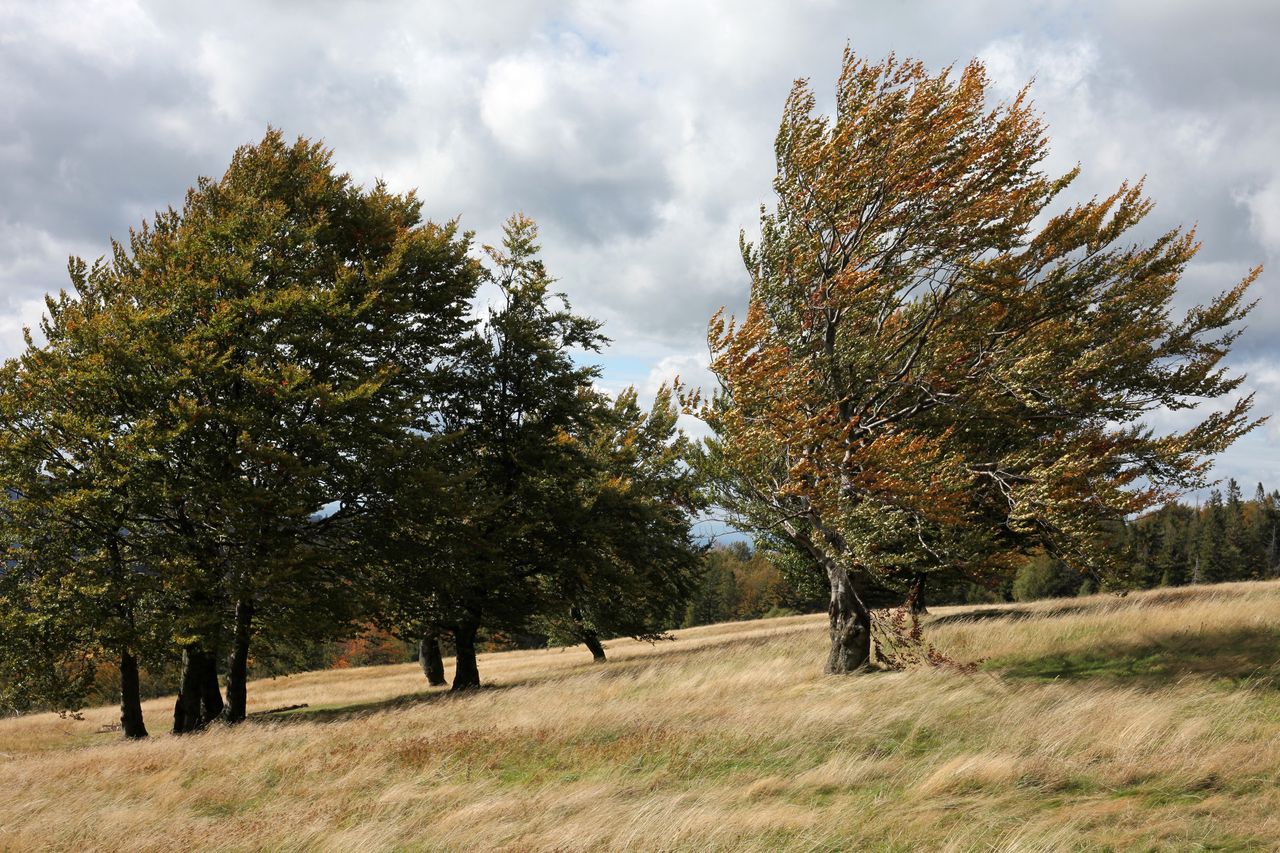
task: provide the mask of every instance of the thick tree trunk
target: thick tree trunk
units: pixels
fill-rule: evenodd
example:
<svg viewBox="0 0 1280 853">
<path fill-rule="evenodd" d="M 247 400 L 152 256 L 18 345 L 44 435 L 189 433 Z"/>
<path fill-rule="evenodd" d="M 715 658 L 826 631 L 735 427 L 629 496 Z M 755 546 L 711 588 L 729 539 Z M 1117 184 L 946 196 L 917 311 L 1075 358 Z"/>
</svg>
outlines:
<svg viewBox="0 0 1280 853">
<path fill-rule="evenodd" d="M 597 634 L 593 631 L 588 629 L 583 632 L 581 637 L 583 642 L 593 655 L 593 661 L 597 663 L 602 663 L 607 661 L 604 648 Z"/>
<path fill-rule="evenodd" d="M 458 691 L 479 688 L 480 682 L 475 647 L 475 641 L 479 623 L 472 621 L 459 624 L 453 631 L 456 649 L 455 672 L 451 690 Z"/>
<path fill-rule="evenodd" d="M 173 734 L 182 734 L 201 730 L 222 713 L 224 706 L 217 680 L 216 656 L 195 645 L 184 647 L 181 685 L 175 706 Z"/>
<path fill-rule="evenodd" d="M 599 663 L 607 661 L 604 648 L 595 630 L 587 626 L 583 619 L 580 609 L 576 605 L 570 607 L 570 617 L 574 626 L 574 632 L 593 655 L 593 661 Z"/>
<path fill-rule="evenodd" d="M 226 721 L 233 724 L 242 722 L 246 718 L 247 698 L 247 669 L 252 631 L 252 620 L 254 612 L 253 602 L 248 599 L 242 599 L 237 602 L 235 617 L 235 627 L 232 653 L 230 658 L 227 679 L 227 698 Z"/>
<path fill-rule="evenodd" d="M 128 739 L 139 739 L 148 737 L 141 708 L 139 671 L 137 658 L 128 650 L 121 653 L 120 672 L 121 702 L 121 726 L 124 737 Z"/>
<path fill-rule="evenodd" d="M 869 611 L 858 595 L 848 571 L 838 565 L 829 565 L 828 570 L 831 592 L 829 611 L 830 651 L 824 670 L 826 674 L 846 674 L 851 673 L 867 665 L 870 658 L 871 624 Z"/>
<path fill-rule="evenodd" d="M 192 646 L 183 649 L 183 658 L 180 685 L 175 705 L 172 733 L 178 735 L 198 730 L 201 726 L 200 703 L 200 680 L 199 669 L 201 665 L 203 653 Z"/>
<path fill-rule="evenodd" d="M 419 661 L 424 675 L 428 682 L 429 686 L 442 686 L 447 683 L 444 673 L 444 667 L 440 647 L 438 633 L 433 629 L 424 633 L 419 643 Z"/>
<path fill-rule="evenodd" d="M 925 595 L 926 574 L 922 572 L 915 575 L 908 598 L 911 612 L 917 615 L 928 613 Z"/>
</svg>

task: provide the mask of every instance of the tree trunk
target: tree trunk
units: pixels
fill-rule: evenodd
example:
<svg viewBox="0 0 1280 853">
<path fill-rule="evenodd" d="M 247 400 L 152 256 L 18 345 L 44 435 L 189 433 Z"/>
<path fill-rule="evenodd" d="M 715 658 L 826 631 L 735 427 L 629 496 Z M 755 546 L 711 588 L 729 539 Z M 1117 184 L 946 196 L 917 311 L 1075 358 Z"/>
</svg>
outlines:
<svg viewBox="0 0 1280 853">
<path fill-rule="evenodd" d="M 419 661 L 424 675 L 428 682 L 429 686 L 442 686 L 447 683 L 444 673 L 444 668 L 439 641 L 439 636 L 435 628 L 425 632 L 419 643 Z"/>
<path fill-rule="evenodd" d="M 247 698 L 247 669 L 252 631 L 252 620 L 254 612 L 254 604 L 250 599 L 244 598 L 237 601 L 232 654 L 230 658 L 227 680 L 227 698 L 226 721 L 233 724 L 242 722 L 246 718 Z"/>
<path fill-rule="evenodd" d="M 599 663 L 607 661 L 605 651 L 596 631 L 588 626 L 584 621 L 580 609 L 576 606 L 570 606 L 570 617 L 574 626 L 574 632 L 577 636 L 587 647 L 593 656 L 593 661 Z"/>
<path fill-rule="evenodd" d="M 583 642 L 593 655 L 593 661 L 597 663 L 602 663 L 607 661 L 604 648 L 597 634 L 589 629 L 585 629 L 581 636 Z"/>
<path fill-rule="evenodd" d="M 181 684 L 175 706 L 173 734 L 182 734 L 201 730 L 220 715 L 224 707 L 217 680 L 216 657 L 197 645 L 191 645 L 184 648 Z"/>
<path fill-rule="evenodd" d="M 833 563 L 828 565 L 831 596 L 829 609 L 830 651 L 824 670 L 826 675 L 851 673 L 867 665 L 870 658 L 870 614 L 854 587 L 851 577 L 846 569 Z"/>
<path fill-rule="evenodd" d="M 225 705 L 218 680 L 217 663 L 217 656 L 209 653 L 207 666 L 202 670 L 201 695 L 201 713 L 205 725 L 220 718 L 225 710 Z"/>
<path fill-rule="evenodd" d="M 922 572 L 915 575 L 910 591 L 908 599 L 910 609 L 913 614 L 919 615 L 928 613 L 925 596 L 926 574 Z"/>
<path fill-rule="evenodd" d="M 183 649 L 181 679 L 174 710 L 173 734 L 178 735 L 198 730 L 201 724 L 200 715 L 200 683 L 198 671 L 201 661 L 201 653 L 192 646 Z"/>
<path fill-rule="evenodd" d="M 120 671 L 121 703 L 121 726 L 124 737 L 128 739 L 139 739 L 149 737 L 145 726 L 140 701 L 140 682 L 137 658 L 128 650 L 121 652 Z"/>
<path fill-rule="evenodd" d="M 456 649 L 455 672 L 451 690 L 456 691 L 478 688 L 480 684 L 475 648 L 475 640 L 479 624 L 475 621 L 469 621 L 460 624 L 453 629 Z"/>
</svg>

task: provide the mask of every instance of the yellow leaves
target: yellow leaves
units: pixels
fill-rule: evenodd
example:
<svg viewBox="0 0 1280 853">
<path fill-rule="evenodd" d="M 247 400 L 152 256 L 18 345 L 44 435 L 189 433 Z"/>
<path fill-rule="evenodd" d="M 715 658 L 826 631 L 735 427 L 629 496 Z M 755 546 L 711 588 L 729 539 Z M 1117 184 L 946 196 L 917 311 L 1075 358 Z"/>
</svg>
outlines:
<svg viewBox="0 0 1280 853">
<path fill-rule="evenodd" d="M 633 479 L 621 476 L 612 476 L 604 483 L 604 489 L 617 494 L 625 494 L 631 491 L 633 484 Z"/>
</svg>

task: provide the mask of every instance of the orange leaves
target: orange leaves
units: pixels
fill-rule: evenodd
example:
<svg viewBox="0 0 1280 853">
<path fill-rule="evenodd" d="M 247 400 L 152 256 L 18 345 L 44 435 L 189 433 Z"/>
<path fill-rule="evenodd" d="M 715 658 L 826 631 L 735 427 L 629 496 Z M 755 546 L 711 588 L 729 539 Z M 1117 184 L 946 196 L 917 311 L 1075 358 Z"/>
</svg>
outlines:
<svg viewBox="0 0 1280 853">
<path fill-rule="evenodd" d="M 858 447 L 846 463 L 846 486 L 942 524 L 952 524 L 961 522 L 966 497 L 961 489 L 963 461 L 948 448 L 951 432 L 949 428 L 937 437 L 907 432 L 880 435 Z"/>
<path fill-rule="evenodd" d="M 787 101 L 777 139 L 776 208 L 762 212 L 759 243 L 741 243 L 752 282 L 748 311 L 739 326 L 717 313 L 709 332 L 714 371 L 724 390 L 700 409 L 741 487 L 726 494 L 747 520 L 777 534 L 778 518 L 797 519 L 822 533 L 829 557 L 888 572 L 919 565 L 1007 566 L 1003 552 L 1050 539 L 1087 564 L 1106 525 L 1203 482 L 1210 456 L 1252 428 L 1247 398 L 1178 435 L 1155 438 L 1141 421 L 1156 406 L 1181 409 L 1237 390 L 1240 380 L 1221 368 L 1257 272 L 1179 321 L 1169 319 L 1175 284 L 1197 249 L 1193 234 L 1173 230 L 1144 245 L 1121 245 L 1121 239 L 1152 208 L 1140 181 L 1047 218 L 1048 207 L 1079 171 L 1051 178 L 1039 170 L 1049 143 L 1024 87 L 1011 101 L 990 106 L 981 62 L 931 75 L 920 62 L 890 58 L 873 63 L 846 52 L 832 117 L 815 115 L 817 99 L 806 81 L 797 83 Z"/>
</svg>

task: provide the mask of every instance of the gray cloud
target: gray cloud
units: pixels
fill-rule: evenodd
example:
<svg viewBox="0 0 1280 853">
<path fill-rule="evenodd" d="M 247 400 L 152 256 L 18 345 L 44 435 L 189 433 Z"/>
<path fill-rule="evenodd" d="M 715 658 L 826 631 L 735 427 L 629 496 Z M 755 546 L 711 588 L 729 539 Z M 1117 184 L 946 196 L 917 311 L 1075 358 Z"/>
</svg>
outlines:
<svg viewBox="0 0 1280 853">
<path fill-rule="evenodd" d="M 541 222 L 548 263 L 578 307 L 605 320 L 614 343 L 611 379 L 649 383 L 703 357 L 706 318 L 719 306 L 741 307 L 746 283 L 736 249 L 738 230 L 754 231 L 759 203 L 769 201 L 773 132 L 791 80 L 807 76 L 828 102 L 844 44 L 872 57 L 895 51 L 938 67 L 983 56 L 998 92 L 1011 93 L 1035 76 L 1034 96 L 1051 129 L 1054 169 L 1084 166 L 1076 196 L 1110 192 L 1122 179 L 1142 177 L 1158 205 L 1143 233 L 1197 222 L 1205 250 L 1187 277 L 1180 301 L 1188 305 L 1230 286 L 1251 266 L 1280 256 L 1279 56 L 1280 8 L 1271 2 L 1166 3 L 991 0 L 898 4 L 863 2 L 728 3 L 663 0 L 529 4 L 299 2 L 194 4 L 105 0 L 97 3 L 5 4 L 0 10 L 0 332 L 0 355 L 18 350 L 20 324 L 38 319 L 43 292 L 63 286 L 66 254 L 96 255 L 157 208 L 177 203 L 197 175 L 219 173 L 236 145 L 259 138 L 267 124 L 327 140 L 340 164 L 362 182 L 382 176 L 397 188 L 417 187 L 434 219 L 459 215 L 487 241 L 510 212 L 522 209 Z M 1260 407 L 1274 408 L 1280 319 L 1274 272 L 1259 282 L 1260 305 L 1240 342 L 1237 363 L 1255 373 Z M 1234 472 L 1260 459 L 1257 476 L 1280 485 L 1280 433 L 1267 431 L 1223 465 Z"/>
</svg>

